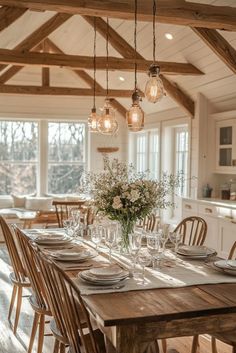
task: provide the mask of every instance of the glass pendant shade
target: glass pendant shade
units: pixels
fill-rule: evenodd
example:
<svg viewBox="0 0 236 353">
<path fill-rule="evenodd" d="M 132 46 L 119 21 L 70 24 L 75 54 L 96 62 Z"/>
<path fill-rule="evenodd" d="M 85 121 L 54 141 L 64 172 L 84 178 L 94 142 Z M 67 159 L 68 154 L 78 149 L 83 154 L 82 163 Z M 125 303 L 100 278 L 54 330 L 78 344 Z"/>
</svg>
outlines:
<svg viewBox="0 0 236 353">
<path fill-rule="evenodd" d="M 105 135 L 114 135 L 118 130 L 118 124 L 115 118 L 115 113 L 114 109 L 110 106 L 109 101 L 110 100 L 106 100 L 102 112 L 102 116 L 99 118 L 97 127 L 99 132 Z"/>
<path fill-rule="evenodd" d="M 88 123 L 89 131 L 92 132 L 97 133 L 98 131 L 98 121 L 100 117 L 96 112 L 96 108 L 93 108 L 90 115 L 88 119 Z"/>
<path fill-rule="evenodd" d="M 144 127 L 144 112 L 141 107 L 140 107 L 138 102 L 134 102 L 131 107 L 131 108 L 126 114 L 127 124 L 130 131 L 136 132 L 141 131 Z"/>
<path fill-rule="evenodd" d="M 165 94 L 163 85 L 162 81 L 159 76 L 159 67 L 155 65 L 152 65 L 149 69 L 149 79 L 146 84 L 145 91 L 145 95 L 148 101 L 152 103 L 155 103 L 161 100 Z"/>
</svg>

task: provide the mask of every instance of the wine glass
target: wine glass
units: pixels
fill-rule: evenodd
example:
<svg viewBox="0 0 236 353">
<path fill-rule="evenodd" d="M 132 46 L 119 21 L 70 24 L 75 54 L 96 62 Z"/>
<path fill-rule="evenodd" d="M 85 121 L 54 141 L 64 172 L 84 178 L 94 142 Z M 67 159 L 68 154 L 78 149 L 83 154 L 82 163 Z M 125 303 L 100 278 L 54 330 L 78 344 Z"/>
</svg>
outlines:
<svg viewBox="0 0 236 353">
<path fill-rule="evenodd" d="M 117 229 L 111 225 L 106 228 L 105 237 L 105 243 L 109 249 L 109 261 L 111 264 L 111 254 L 112 248 L 116 245 L 117 239 Z"/>
<path fill-rule="evenodd" d="M 152 259 L 150 255 L 146 249 L 144 250 L 139 252 L 137 260 L 138 260 L 138 262 L 142 268 L 142 280 L 141 284 L 144 285 L 145 285 L 145 267 L 146 267 L 151 263 Z"/>
<path fill-rule="evenodd" d="M 135 273 L 137 257 L 138 253 L 141 248 L 142 244 L 142 233 L 138 232 L 134 232 L 134 233 L 129 234 L 129 250 L 131 255 L 133 259 L 133 268 L 132 270 L 133 274 Z"/>
<path fill-rule="evenodd" d="M 90 226 L 90 230 L 91 238 L 92 242 L 95 243 L 96 247 L 96 251 L 98 251 L 98 245 L 101 243 L 102 239 L 102 233 L 99 227 L 97 226 Z"/>
<path fill-rule="evenodd" d="M 169 239 L 170 224 L 163 224 L 161 228 L 162 234 L 162 239 L 164 251 L 164 254 L 166 249 L 166 244 Z"/>
<path fill-rule="evenodd" d="M 74 233 L 73 220 L 71 219 L 66 219 L 68 220 L 64 220 L 63 223 L 64 228 L 66 233 L 69 237 L 72 237 Z"/>
<path fill-rule="evenodd" d="M 176 257 L 177 260 L 177 255 L 180 242 L 181 243 L 183 236 L 181 233 L 177 232 L 170 232 L 169 237 L 172 243 L 175 245 L 174 250 Z"/>
<path fill-rule="evenodd" d="M 147 235 L 147 248 L 149 253 L 152 257 L 153 267 L 154 270 L 155 268 L 155 263 L 156 259 L 158 263 L 158 267 L 160 267 L 161 259 L 162 255 L 164 250 L 162 240 L 160 231 L 159 233 L 155 232 Z"/>
</svg>

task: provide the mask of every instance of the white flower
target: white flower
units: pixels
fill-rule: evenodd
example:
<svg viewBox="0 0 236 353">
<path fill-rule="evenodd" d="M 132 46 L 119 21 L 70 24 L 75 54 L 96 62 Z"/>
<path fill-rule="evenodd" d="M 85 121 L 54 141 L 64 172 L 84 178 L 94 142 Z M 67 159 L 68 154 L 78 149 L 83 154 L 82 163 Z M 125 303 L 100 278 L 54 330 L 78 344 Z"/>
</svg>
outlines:
<svg viewBox="0 0 236 353">
<path fill-rule="evenodd" d="M 120 196 L 116 196 L 113 198 L 113 202 L 112 207 L 115 209 L 119 209 L 123 207 L 121 206 L 123 206 L 121 201 Z"/>
<path fill-rule="evenodd" d="M 134 202 L 139 199 L 140 195 L 139 191 L 137 190 L 132 190 L 130 194 L 131 194 L 131 196 L 130 201 L 133 202 Z"/>
</svg>

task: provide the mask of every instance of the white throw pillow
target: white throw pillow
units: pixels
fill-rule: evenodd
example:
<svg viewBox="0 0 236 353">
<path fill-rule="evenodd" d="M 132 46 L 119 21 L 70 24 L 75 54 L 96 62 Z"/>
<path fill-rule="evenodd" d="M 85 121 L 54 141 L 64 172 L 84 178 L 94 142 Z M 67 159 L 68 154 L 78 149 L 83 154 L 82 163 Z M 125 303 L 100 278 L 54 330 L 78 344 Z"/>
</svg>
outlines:
<svg viewBox="0 0 236 353">
<path fill-rule="evenodd" d="M 25 207 L 27 210 L 40 211 L 49 211 L 52 209 L 52 205 L 53 199 L 50 197 L 26 197 Z"/>
<path fill-rule="evenodd" d="M 25 197 L 23 194 L 23 196 L 12 194 L 11 197 L 12 195 L 13 203 L 13 207 L 16 208 L 25 208 L 26 195 Z"/>
<path fill-rule="evenodd" d="M 13 206 L 13 198 L 10 196 L 0 196 L 0 209 L 5 208 L 3 209 L 8 208 L 12 208 Z"/>
</svg>

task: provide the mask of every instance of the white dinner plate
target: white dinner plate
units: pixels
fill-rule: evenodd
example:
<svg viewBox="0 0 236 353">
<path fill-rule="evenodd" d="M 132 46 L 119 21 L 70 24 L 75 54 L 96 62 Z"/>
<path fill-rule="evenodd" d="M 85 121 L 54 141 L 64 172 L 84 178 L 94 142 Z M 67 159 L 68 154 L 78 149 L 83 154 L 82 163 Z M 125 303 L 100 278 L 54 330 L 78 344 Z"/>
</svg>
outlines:
<svg viewBox="0 0 236 353">
<path fill-rule="evenodd" d="M 105 278 L 97 277 L 91 274 L 89 269 L 84 271 L 80 272 L 78 276 L 79 276 L 79 278 L 86 282 L 90 284 L 99 285 L 106 285 L 115 284 L 123 280 L 129 276 L 129 272 L 128 271 L 124 271 L 122 274 L 122 275 L 109 278 Z"/>
<path fill-rule="evenodd" d="M 104 267 L 94 268 L 90 269 L 90 274 L 91 274 L 96 277 L 113 277 L 122 275 L 124 272 L 125 271 L 121 268 L 117 266 L 110 266 L 108 267 Z"/>
<path fill-rule="evenodd" d="M 178 254 L 185 257 L 185 258 L 194 259 L 202 259 L 207 257 L 216 253 L 215 249 L 210 248 L 203 246 L 183 246 L 178 249 Z"/>
<path fill-rule="evenodd" d="M 229 260 L 217 260 L 219 261 L 215 261 L 214 264 L 217 267 L 224 270 L 228 270 L 236 273 L 236 268 L 231 267 L 229 263 L 228 264 Z"/>
<path fill-rule="evenodd" d="M 51 255 L 58 261 L 65 262 L 71 262 L 69 261 L 76 262 L 83 262 L 92 258 L 96 257 L 99 254 L 95 251 L 93 250 L 86 250 L 82 252 L 78 252 L 77 254 L 73 253 L 71 256 L 67 254 L 66 256 L 62 255 L 62 254 L 58 256 L 55 256 Z"/>
</svg>

